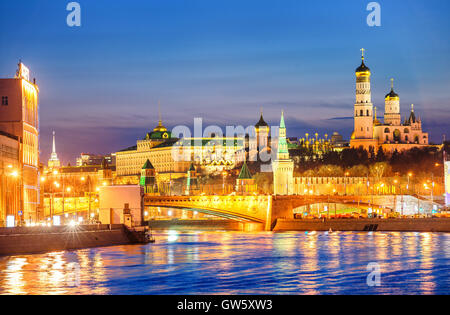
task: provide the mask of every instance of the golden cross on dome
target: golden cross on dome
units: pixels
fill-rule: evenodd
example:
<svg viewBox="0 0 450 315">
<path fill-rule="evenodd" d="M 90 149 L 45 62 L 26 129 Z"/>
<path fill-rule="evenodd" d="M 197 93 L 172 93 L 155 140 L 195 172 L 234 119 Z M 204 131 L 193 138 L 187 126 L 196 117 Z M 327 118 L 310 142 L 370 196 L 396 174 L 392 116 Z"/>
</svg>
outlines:
<svg viewBox="0 0 450 315">
<path fill-rule="evenodd" d="M 389 79 L 391 80 L 391 89 L 395 88 L 394 87 L 394 78 Z"/>
<path fill-rule="evenodd" d="M 363 48 L 360 49 L 362 53 L 362 60 L 364 60 L 364 55 L 365 49 Z"/>
</svg>

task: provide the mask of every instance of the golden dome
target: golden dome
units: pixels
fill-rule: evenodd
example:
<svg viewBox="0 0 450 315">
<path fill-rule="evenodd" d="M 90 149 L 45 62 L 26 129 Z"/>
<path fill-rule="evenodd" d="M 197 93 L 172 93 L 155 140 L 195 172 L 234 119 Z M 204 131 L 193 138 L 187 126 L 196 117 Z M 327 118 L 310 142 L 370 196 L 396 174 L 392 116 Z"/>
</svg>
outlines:
<svg viewBox="0 0 450 315">
<path fill-rule="evenodd" d="M 152 131 L 157 132 L 167 132 L 167 128 L 162 125 L 162 121 L 160 119 L 158 126 Z"/>
</svg>

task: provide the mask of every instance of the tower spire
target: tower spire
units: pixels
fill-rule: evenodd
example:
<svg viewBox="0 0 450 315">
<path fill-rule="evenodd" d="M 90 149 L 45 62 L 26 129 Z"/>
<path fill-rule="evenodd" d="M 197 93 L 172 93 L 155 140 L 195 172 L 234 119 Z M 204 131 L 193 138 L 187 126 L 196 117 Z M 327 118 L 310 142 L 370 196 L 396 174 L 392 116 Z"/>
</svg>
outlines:
<svg viewBox="0 0 450 315">
<path fill-rule="evenodd" d="M 162 125 L 162 117 L 161 113 L 160 100 L 158 100 L 158 110 L 159 124 Z"/>
<path fill-rule="evenodd" d="M 53 135 L 52 140 L 52 152 L 50 158 L 48 162 L 48 167 L 52 168 L 56 168 L 60 167 L 61 164 L 56 152 L 56 134 L 54 130 L 52 134 Z"/>
<path fill-rule="evenodd" d="M 365 56 L 364 57 L 365 49 L 363 48 L 359 49 L 361 50 L 362 56 L 363 57 L 361 57 L 364 62 Z"/>
<path fill-rule="evenodd" d="M 394 78 L 389 79 L 391 80 L 391 89 L 393 92 L 394 88 Z"/>
<path fill-rule="evenodd" d="M 55 135 L 55 131 L 53 131 L 53 137 L 52 152 L 52 156 L 53 154 L 56 155 L 56 150 Z"/>
</svg>

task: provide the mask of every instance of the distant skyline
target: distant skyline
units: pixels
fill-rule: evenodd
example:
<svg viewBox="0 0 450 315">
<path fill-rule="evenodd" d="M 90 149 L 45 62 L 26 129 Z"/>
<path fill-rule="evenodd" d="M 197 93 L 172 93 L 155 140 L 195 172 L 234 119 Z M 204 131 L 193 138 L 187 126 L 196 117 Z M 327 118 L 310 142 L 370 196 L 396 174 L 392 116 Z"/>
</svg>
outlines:
<svg viewBox="0 0 450 315">
<path fill-rule="evenodd" d="M 66 5 L 71 1 L 31 0 L 27 1 L 1 1 L 0 8 L 0 77 L 13 77 L 19 58 L 29 67 L 40 88 L 41 159 L 44 164 L 50 158 L 52 130 L 56 131 L 58 155 L 64 164 L 73 163 L 80 153 L 111 153 L 133 145 L 158 123 L 158 101 L 160 99 L 164 124 L 170 128 L 180 124 L 192 126 L 195 117 L 202 117 L 205 125 L 253 125 L 258 121 L 261 106 L 266 120 L 270 125 L 278 125 L 281 111 L 285 110 L 288 137 L 302 137 L 306 132 L 323 134 L 338 131 L 348 140 L 353 128 L 353 107 L 355 100 L 355 83 L 354 70 L 360 65 L 360 48 L 366 48 L 366 64 L 371 68 L 373 101 L 381 118 L 384 111 L 384 95 L 390 91 L 390 77 L 395 78 L 395 90 L 400 95 L 403 118 L 409 114 L 410 104 L 415 104 L 415 112 L 422 118 L 424 131 L 430 132 L 432 142 L 440 142 L 445 132 L 449 138 L 450 104 L 450 42 L 448 38 L 450 1 L 399 0 L 379 1 L 382 9 L 382 27 L 368 27 L 366 23 L 368 1 L 358 0 L 308 2 L 295 0 L 228 0 L 180 0 L 164 1 L 150 0 L 78 1 L 82 9 L 82 28 L 69 28 L 66 24 Z"/>
</svg>

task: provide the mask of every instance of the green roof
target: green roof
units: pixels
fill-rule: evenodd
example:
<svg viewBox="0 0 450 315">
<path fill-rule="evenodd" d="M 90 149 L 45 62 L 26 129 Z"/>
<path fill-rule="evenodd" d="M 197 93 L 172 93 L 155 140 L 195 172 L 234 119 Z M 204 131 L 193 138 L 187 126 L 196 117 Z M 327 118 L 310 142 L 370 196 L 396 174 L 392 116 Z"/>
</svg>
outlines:
<svg viewBox="0 0 450 315">
<path fill-rule="evenodd" d="M 286 128 L 285 124 L 284 115 L 284 110 L 282 113 L 280 124 L 280 128 Z"/>
<path fill-rule="evenodd" d="M 151 160 L 147 160 L 142 169 L 154 169 L 154 168 L 151 162 L 149 161 Z"/>
<path fill-rule="evenodd" d="M 252 179 L 252 176 L 249 170 L 246 162 L 244 162 L 244 163 L 238 178 L 239 180 Z"/>
<path fill-rule="evenodd" d="M 159 140 L 164 139 L 168 139 L 172 138 L 172 135 L 170 131 L 154 131 L 152 132 L 147 134 L 147 135 L 146 139 Z M 165 135 L 167 136 L 164 136 Z"/>
</svg>

